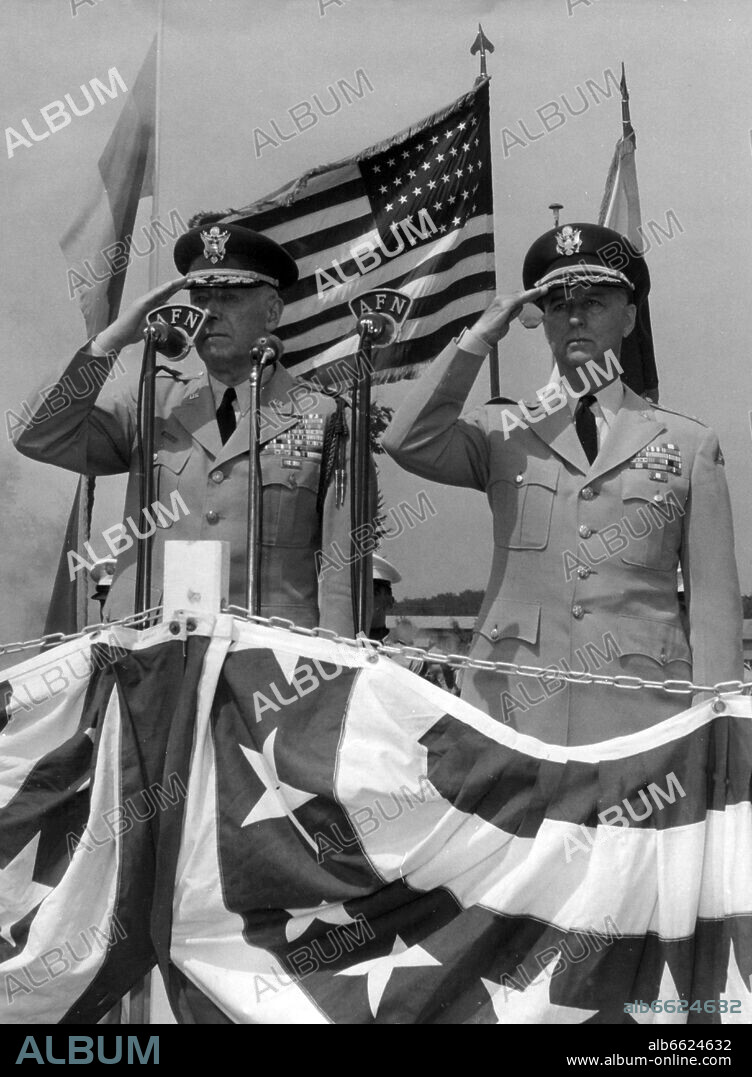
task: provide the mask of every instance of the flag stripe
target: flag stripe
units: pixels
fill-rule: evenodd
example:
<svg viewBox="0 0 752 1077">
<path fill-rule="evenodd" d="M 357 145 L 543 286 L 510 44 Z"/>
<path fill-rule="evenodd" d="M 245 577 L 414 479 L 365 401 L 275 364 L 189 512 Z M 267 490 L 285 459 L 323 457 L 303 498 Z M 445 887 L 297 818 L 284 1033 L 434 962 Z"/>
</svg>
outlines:
<svg viewBox="0 0 752 1077">
<path fill-rule="evenodd" d="M 316 169 L 278 191 L 230 215 L 226 220 L 240 222 L 282 241 L 299 263 L 300 279 L 286 296 L 287 308 L 280 334 L 285 343 L 285 365 L 298 374 L 314 370 L 325 385 L 331 362 L 353 351 L 338 348 L 333 336 L 350 337 L 354 321 L 349 301 L 387 283 L 403 288 L 415 275 L 428 277 L 439 297 L 437 303 L 410 311 L 402 339 L 431 338 L 439 350 L 452 336 L 434 324 L 426 330 L 421 323 L 447 307 L 446 321 L 454 323 L 458 314 L 447 309 L 452 300 L 464 299 L 465 325 L 475 316 L 495 290 L 488 84 L 485 79 L 470 93 L 406 131 L 343 162 Z M 434 356 L 396 343 L 377 350 L 379 379 L 413 376 L 417 365 Z M 457 288 L 440 295 L 446 270 L 457 269 L 457 280 L 475 272 L 482 280 L 480 296 Z M 483 266 L 461 268 L 462 262 L 483 252 Z M 483 237 L 483 242 L 464 246 L 465 237 Z"/>
</svg>

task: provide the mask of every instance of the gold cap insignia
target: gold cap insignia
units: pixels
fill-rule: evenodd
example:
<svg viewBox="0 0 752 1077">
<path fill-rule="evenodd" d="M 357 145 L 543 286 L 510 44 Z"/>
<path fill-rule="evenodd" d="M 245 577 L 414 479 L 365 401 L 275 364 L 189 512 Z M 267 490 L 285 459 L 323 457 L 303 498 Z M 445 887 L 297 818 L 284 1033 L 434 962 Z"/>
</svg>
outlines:
<svg viewBox="0 0 752 1077">
<path fill-rule="evenodd" d="M 220 231 L 219 226 L 213 226 L 207 231 L 200 232 L 204 247 L 204 257 L 213 264 L 220 262 L 225 258 L 225 247 L 230 235 L 230 231 Z"/>
<path fill-rule="evenodd" d="M 582 242 L 581 231 L 570 226 L 564 226 L 560 232 L 556 234 L 556 250 L 558 254 L 569 256 L 579 253 Z"/>
</svg>

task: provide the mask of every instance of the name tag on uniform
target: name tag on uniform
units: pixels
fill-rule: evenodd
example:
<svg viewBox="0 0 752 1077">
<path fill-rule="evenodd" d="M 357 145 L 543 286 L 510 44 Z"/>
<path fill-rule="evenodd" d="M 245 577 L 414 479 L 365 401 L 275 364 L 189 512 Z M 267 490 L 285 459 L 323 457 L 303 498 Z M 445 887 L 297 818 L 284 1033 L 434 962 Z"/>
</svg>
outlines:
<svg viewBox="0 0 752 1077">
<path fill-rule="evenodd" d="M 284 458 L 281 462 L 281 467 L 288 469 L 299 469 L 303 466 L 300 460 L 289 458 Z"/>
</svg>

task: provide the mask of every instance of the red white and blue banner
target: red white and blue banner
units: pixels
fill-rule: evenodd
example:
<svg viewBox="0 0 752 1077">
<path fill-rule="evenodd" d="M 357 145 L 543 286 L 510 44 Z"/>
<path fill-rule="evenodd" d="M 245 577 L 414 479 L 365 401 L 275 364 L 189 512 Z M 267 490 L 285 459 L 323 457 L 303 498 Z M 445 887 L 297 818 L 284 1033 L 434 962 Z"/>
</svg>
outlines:
<svg viewBox="0 0 752 1077">
<path fill-rule="evenodd" d="M 178 1021 L 190 1023 L 482 1023 L 749 1023 L 752 1018 L 752 698 L 727 694 L 722 713 L 703 703 L 643 732 L 589 746 L 552 747 L 515 732 L 369 649 L 240 621 L 227 615 L 179 620 L 142 632 L 119 627 L 63 644 L 4 673 L 0 703 L 0 1024 L 96 1022 L 158 962 Z"/>
</svg>

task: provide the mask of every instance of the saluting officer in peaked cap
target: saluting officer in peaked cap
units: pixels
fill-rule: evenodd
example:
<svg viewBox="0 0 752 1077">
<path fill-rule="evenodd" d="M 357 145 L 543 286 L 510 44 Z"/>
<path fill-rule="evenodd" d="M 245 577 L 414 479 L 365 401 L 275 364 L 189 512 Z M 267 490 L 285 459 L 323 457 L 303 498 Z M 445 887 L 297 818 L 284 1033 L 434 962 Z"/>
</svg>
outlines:
<svg viewBox="0 0 752 1077">
<path fill-rule="evenodd" d="M 190 229 L 179 238 L 174 249 L 174 262 L 179 271 L 189 277 L 187 287 L 252 287 L 267 283 L 278 290 L 285 290 L 298 281 L 298 269 L 295 261 L 285 248 L 265 235 L 240 225 L 219 223 L 211 220 Z"/>
<path fill-rule="evenodd" d="M 89 386 L 63 412 L 31 425 L 16 437 L 17 449 L 30 457 L 90 475 L 129 472 L 124 519 L 139 519 L 141 478 L 134 435 L 137 425 L 137 390 L 129 379 L 88 379 L 84 374 L 93 358 L 110 367 L 121 348 L 142 342 L 145 317 L 181 289 L 188 289 L 192 304 L 207 313 L 194 342 L 202 370 L 159 368 L 155 381 L 155 449 L 152 462 L 159 505 L 184 508 L 177 517 L 154 512 L 157 523 L 153 539 L 152 606 L 160 604 L 165 540 L 216 540 L 230 546 L 229 599 L 235 606 L 246 603 L 248 475 L 251 464 L 250 357 L 255 341 L 275 331 L 283 314 L 285 295 L 298 279 L 298 267 L 288 251 L 272 239 L 230 219 L 231 213 L 198 214 L 174 246 L 174 260 L 180 276 L 143 295 L 76 354 L 57 382 L 59 396 L 69 381 Z M 335 562 L 333 550 L 349 556 L 352 540 L 350 501 L 344 479 L 348 473 L 351 448 L 346 415 L 347 403 L 293 377 L 282 362 L 268 364 L 259 381 L 259 464 L 262 508 L 259 586 L 261 615 L 281 617 L 307 628 L 321 626 L 349 638 L 355 631 L 351 573 Z M 105 612 L 111 619 L 132 613 L 137 551 L 135 543 L 120 553 Z"/>
<path fill-rule="evenodd" d="M 488 585 L 478 618 L 471 656 L 480 664 L 463 672 L 462 697 L 518 732 L 558 745 L 595 743 L 641 730 L 691 706 L 662 688 L 626 693 L 602 683 L 551 682 L 541 690 L 489 663 L 509 663 L 654 682 L 690 679 L 701 686 L 742 679 L 741 610 L 730 503 L 718 437 L 700 421 L 643 399 L 625 383 L 620 362 L 651 284 L 644 259 L 619 233 L 599 225 L 574 222 L 549 230 L 532 244 L 523 264 L 524 291 L 497 295 L 477 321 L 444 349 L 406 394 L 381 442 L 396 462 L 421 478 L 477 490 L 486 495 L 493 517 L 493 553 Z M 539 305 L 554 365 L 550 376 L 527 401 L 501 401 L 466 411 L 467 398 L 491 348 L 504 338 L 526 302 Z M 687 586 L 687 618 L 677 601 L 676 572 L 681 563 Z"/>
<path fill-rule="evenodd" d="M 548 230 L 532 244 L 524 260 L 522 276 L 524 289 L 546 286 L 550 289 L 559 286 L 570 289 L 578 285 L 595 285 L 620 287 L 628 292 L 631 302 L 638 306 L 647 296 L 650 288 L 649 271 L 644 258 L 621 233 L 600 225 L 584 223 L 574 223 Z M 542 308 L 544 301 L 542 297 L 534 301 Z"/>
</svg>

